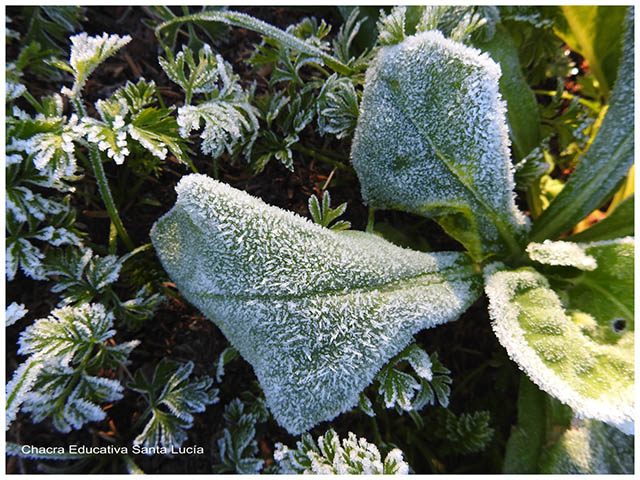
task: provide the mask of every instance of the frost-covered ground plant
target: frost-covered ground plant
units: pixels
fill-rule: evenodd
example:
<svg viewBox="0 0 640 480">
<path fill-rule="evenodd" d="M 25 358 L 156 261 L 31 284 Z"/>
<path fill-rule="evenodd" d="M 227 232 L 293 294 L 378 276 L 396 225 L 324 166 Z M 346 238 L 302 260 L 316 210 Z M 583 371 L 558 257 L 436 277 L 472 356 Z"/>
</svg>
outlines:
<svg viewBox="0 0 640 480">
<path fill-rule="evenodd" d="M 243 10 L 279 24 L 281 28 L 224 7 L 9 7 L 6 100 L 7 336 L 9 372 L 7 469 L 41 469 L 59 472 L 185 471 L 201 473 L 462 473 L 503 470 L 508 473 L 608 473 L 633 471 L 633 294 L 633 115 L 632 27 L 625 28 L 626 7 L 343 7 L 314 8 L 315 18 L 296 8 Z M 24 452 L 22 445 L 79 445 L 89 439 L 96 448 L 114 448 L 113 453 Z M 195 448 L 197 454 L 168 455 L 168 451 Z M 309 220 L 269 204 L 308 214 Z M 141 25 L 157 29 L 155 39 Z"/>
<path fill-rule="evenodd" d="M 202 175 L 186 177 L 179 183 L 177 205 L 156 223 L 151 235 L 161 261 L 186 298 L 214 320 L 241 355 L 252 364 L 277 422 L 295 434 L 356 406 L 358 395 L 392 357 L 406 346 L 417 331 L 456 319 L 479 295 L 478 286 L 484 282 L 493 329 L 512 359 L 540 388 L 570 407 L 576 422 L 585 417 L 612 425 L 628 435 L 633 434 L 634 407 L 633 320 L 633 239 L 629 237 L 570 244 L 556 240 L 611 197 L 633 163 L 633 9 L 629 9 L 616 80 L 602 124 L 574 172 L 555 199 L 533 221 L 516 206 L 509 136 L 521 142 L 512 84 L 501 80 L 501 65 L 509 61 L 508 45 L 501 43 L 498 10 L 429 8 L 413 10 L 413 34 L 408 34 L 407 8 L 395 8 L 378 23 L 380 46 L 368 66 L 351 152 L 352 162 L 360 180 L 364 202 L 376 209 L 397 209 L 432 218 L 466 248 L 466 254 L 450 252 L 424 253 L 401 249 L 367 233 L 324 229 Z M 321 36 L 305 41 L 242 14 L 223 12 L 197 17 L 252 28 L 303 54 L 317 55 L 314 61 L 348 76 L 352 69 L 322 49 Z M 594 436 L 594 449 L 599 442 L 633 442 L 626 436 Z M 398 386 L 390 385 L 386 404 L 398 402 Z M 313 218 L 323 223 L 317 200 L 310 203 Z M 423 389 L 405 377 L 403 392 Z M 427 381 L 431 374 L 424 363 L 415 372 Z M 384 369 L 380 379 L 384 393 L 387 375 Z M 626 472 L 626 461 L 611 469 Z M 407 407 L 410 395 L 398 403 Z M 526 469 L 543 468 L 535 462 Z M 469 44 L 488 48 L 485 53 Z"/>
<path fill-rule="evenodd" d="M 86 304 L 76 307 L 64 307 L 53 311 L 49 317 L 37 320 L 20 335 L 19 353 L 30 357 L 17 369 L 7 387 L 6 426 L 9 427 L 21 405 L 24 412 L 30 413 L 34 423 L 50 417 L 57 431 L 66 433 L 73 429 L 80 429 L 86 422 L 103 420 L 105 413 L 98 404 L 122 399 L 123 387 L 119 381 L 105 376 L 105 369 L 112 369 L 125 364 L 130 353 L 140 342 L 136 340 L 116 345 L 107 343 L 114 335 L 112 314 L 106 312 L 102 304 Z"/>
<path fill-rule="evenodd" d="M 363 438 L 359 438 L 351 432 L 341 442 L 339 437 L 334 430 L 330 429 L 315 442 L 309 434 L 304 434 L 294 450 L 280 443 L 276 444 L 274 458 L 278 463 L 279 473 L 289 474 L 293 473 L 316 474 L 391 474 L 400 475 L 409 473 L 409 465 L 404 461 L 402 452 L 396 448 L 391 450 L 383 460 L 377 447 Z"/>
</svg>

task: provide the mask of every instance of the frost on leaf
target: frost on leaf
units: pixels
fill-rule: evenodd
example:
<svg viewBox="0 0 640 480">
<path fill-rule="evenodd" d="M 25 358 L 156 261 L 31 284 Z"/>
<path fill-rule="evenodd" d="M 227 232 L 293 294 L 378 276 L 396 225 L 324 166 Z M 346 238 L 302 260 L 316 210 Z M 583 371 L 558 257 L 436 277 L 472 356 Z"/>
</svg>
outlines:
<svg viewBox="0 0 640 480">
<path fill-rule="evenodd" d="M 359 438 L 349 431 L 348 437 L 341 441 L 336 432 L 331 429 L 318 438 L 317 445 L 309 434 L 305 434 L 297 444 L 297 449 L 293 450 L 280 443 L 276 444 L 274 459 L 278 463 L 279 473 L 290 474 L 336 474 L 340 475 L 365 474 L 390 474 L 405 475 L 409 473 L 409 466 L 404 460 L 403 452 L 396 448 L 390 451 L 383 461 L 377 446 L 368 442 L 365 438 Z"/>
<path fill-rule="evenodd" d="M 86 81 L 91 74 L 101 63 L 118 50 L 128 43 L 132 38 L 128 35 L 122 37 L 105 33 L 100 36 L 90 36 L 85 32 L 70 37 L 72 44 L 69 63 L 74 72 L 75 82 L 72 90 L 65 92 L 72 96 L 77 96 L 83 88 Z"/>
<path fill-rule="evenodd" d="M 625 435 L 605 423 L 593 420 L 573 421 L 571 428 L 564 432 L 555 444 L 542 454 L 540 461 L 540 473 L 567 474 L 634 474 L 634 444 L 633 439 Z"/>
<path fill-rule="evenodd" d="M 526 250 L 532 260 L 544 264 L 562 266 L 572 266 L 582 270 L 594 270 L 598 266 L 595 259 L 591 256 L 586 254 L 583 248 L 578 244 L 570 242 L 545 240 L 543 243 L 530 243 Z"/>
<path fill-rule="evenodd" d="M 627 434 L 633 433 L 634 403 L 633 243 L 628 240 L 591 245 L 585 251 L 594 257 L 599 267 L 570 279 L 561 294 L 563 299 L 551 288 L 548 279 L 530 267 L 512 271 L 488 267 L 486 275 L 486 292 L 490 301 L 489 307 L 493 329 L 510 356 L 540 388 L 571 407 L 579 417 L 596 419 L 614 425 Z"/>
<path fill-rule="evenodd" d="M 505 105 L 499 94 L 500 67 L 484 53 L 444 38 L 438 31 L 428 31 L 408 38 L 400 44 L 381 48 L 367 71 L 360 113 L 351 152 L 352 161 L 360 180 L 364 201 L 376 208 L 394 208 L 435 218 L 445 230 L 459 241 L 479 260 L 493 253 L 519 252 L 527 224 L 526 217 L 516 208 L 513 191 L 514 183 L 510 159 L 508 134 L 505 118 Z"/>
<path fill-rule="evenodd" d="M 151 234 L 152 241 L 165 268 L 184 296 L 219 326 L 230 342 L 253 367 L 264 391 L 268 405 L 278 422 L 293 433 L 299 433 L 324 420 L 329 420 L 358 404 L 359 394 L 373 379 L 384 363 L 404 348 L 419 330 L 454 320 L 476 299 L 479 292 L 478 278 L 467 256 L 455 252 L 421 253 L 397 247 L 373 235 L 354 231 L 337 232 L 326 229 L 294 214 L 265 204 L 254 197 L 202 175 L 190 175 L 182 179 L 177 188 L 178 198 L 175 207 L 155 224 Z"/>
</svg>

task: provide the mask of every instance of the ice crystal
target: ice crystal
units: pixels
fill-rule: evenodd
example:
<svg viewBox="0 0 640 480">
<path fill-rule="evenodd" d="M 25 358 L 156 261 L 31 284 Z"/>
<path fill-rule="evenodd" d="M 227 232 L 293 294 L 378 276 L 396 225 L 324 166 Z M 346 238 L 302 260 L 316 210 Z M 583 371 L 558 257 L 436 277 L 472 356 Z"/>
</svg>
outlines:
<svg viewBox="0 0 640 480">
<path fill-rule="evenodd" d="M 405 475 L 409 473 L 409 466 L 404 460 L 402 451 L 396 448 L 390 451 L 383 460 L 377 447 L 369 442 L 364 438 L 358 438 L 354 433 L 349 432 L 348 437 L 341 442 L 335 431 L 331 429 L 318 438 L 317 445 L 309 435 L 305 434 L 298 444 L 295 451 L 280 443 L 276 444 L 274 458 L 278 463 L 281 473 L 328 474 L 336 474 L 340 475 L 353 474 L 369 475 L 374 474 L 392 474 Z"/>
<path fill-rule="evenodd" d="M 508 133 L 505 118 L 505 106 L 498 89 L 500 67 L 484 53 L 445 38 L 438 31 L 428 31 L 409 37 L 400 44 L 381 48 L 367 71 L 360 113 L 351 152 L 353 164 L 361 182 L 363 199 L 374 208 L 394 208 L 432 217 L 439 221 L 445 230 L 466 246 L 475 258 L 483 258 L 495 252 L 520 252 L 523 235 L 528 227 L 527 218 L 516 208 L 513 191 L 514 183 L 510 158 Z"/>
<path fill-rule="evenodd" d="M 629 240 L 591 244 L 586 247 L 586 253 L 594 257 L 599 267 L 592 271 L 584 271 L 566 293 L 567 311 L 545 277 L 531 268 L 523 268 L 514 271 L 502 270 L 498 264 L 486 268 L 486 292 L 490 301 L 489 309 L 495 333 L 511 357 L 538 386 L 572 408 L 578 416 L 597 419 L 611 424 L 628 434 L 633 433 L 634 404 L 633 321 L 633 243 Z"/>
<path fill-rule="evenodd" d="M 65 89 L 64 93 L 74 97 L 78 95 L 84 86 L 88 78 L 91 74 L 101 63 L 118 50 L 128 43 L 132 38 L 128 35 L 121 37 L 117 35 L 109 35 L 103 32 L 102 36 L 90 36 L 85 32 L 70 37 L 72 45 L 69 63 L 74 72 L 75 82 L 71 90 Z"/>
<path fill-rule="evenodd" d="M 6 326 L 10 326 L 14 324 L 19 320 L 25 316 L 28 311 L 23 304 L 17 304 L 16 302 L 12 302 L 6 309 L 5 318 L 6 316 Z"/>
<path fill-rule="evenodd" d="M 586 254 L 583 248 L 578 244 L 570 242 L 545 240 L 542 244 L 538 243 L 530 243 L 527 247 L 526 251 L 531 259 L 540 263 L 551 265 L 572 266 L 584 270 L 593 270 L 597 268 L 597 261 L 591 256 Z"/>
<path fill-rule="evenodd" d="M 267 402 L 276 419 L 292 433 L 301 432 L 321 421 L 330 419 L 358 404 L 359 395 L 386 361 L 405 347 L 417 331 L 454 320 L 478 297 L 478 279 L 467 256 L 457 252 L 421 253 L 397 247 L 374 235 L 354 231 L 334 232 L 293 214 L 265 204 L 254 197 L 202 175 L 190 175 L 182 179 L 177 188 L 178 198 L 175 207 L 155 224 L 151 233 L 152 241 L 165 268 L 184 296 L 214 321 L 244 358 L 251 363 L 265 393 Z"/>
</svg>

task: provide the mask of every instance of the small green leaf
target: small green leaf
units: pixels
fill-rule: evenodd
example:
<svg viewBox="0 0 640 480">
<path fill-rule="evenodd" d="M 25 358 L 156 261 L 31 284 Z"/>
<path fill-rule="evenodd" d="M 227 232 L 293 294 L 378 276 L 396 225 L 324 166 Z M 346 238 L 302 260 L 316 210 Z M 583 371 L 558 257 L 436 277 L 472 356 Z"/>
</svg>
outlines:
<svg viewBox="0 0 640 480">
<path fill-rule="evenodd" d="M 373 406 L 371 401 L 363 391 L 360 395 L 360 399 L 358 405 L 361 411 L 363 411 L 367 416 L 371 417 L 375 417 L 375 411 L 373 410 Z"/>
<path fill-rule="evenodd" d="M 231 343 L 252 366 L 265 393 L 267 403 L 277 421 L 291 432 L 298 433 L 321 421 L 330 419 L 358 404 L 360 394 L 386 362 L 405 347 L 417 331 L 456 319 L 478 296 L 479 279 L 469 258 L 462 253 L 442 252 L 436 254 L 410 251 L 393 245 L 376 236 L 362 232 L 334 232 L 293 214 L 265 204 L 254 197 L 202 175 L 190 175 L 183 178 L 177 188 L 178 198 L 175 207 L 155 224 L 150 236 L 163 265 L 184 296 L 218 325 Z"/>
<path fill-rule="evenodd" d="M 489 308 L 494 332 L 511 357 L 539 387 L 573 408 L 579 416 L 601 420 L 614 425 L 626 433 L 632 432 L 634 415 L 633 260 L 633 242 L 629 239 L 584 245 L 585 252 L 596 260 L 598 268 L 564 280 L 563 285 L 569 285 L 561 294 L 567 299 L 564 306 L 545 277 L 533 269 L 526 267 L 515 271 L 501 270 L 496 265 L 486 269 L 486 292 L 490 301 Z"/>
<path fill-rule="evenodd" d="M 526 217 L 517 209 L 514 200 L 508 133 L 505 121 L 505 107 L 498 90 L 500 67 L 485 54 L 445 38 L 437 31 L 427 31 L 408 38 L 400 44 L 381 48 L 367 70 L 360 114 L 352 146 L 352 161 L 361 183 L 363 197 L 366 203 L 377 209 L 394 208 L 434 218 L 478 260 L 497 253 L 519 255 L 522 249 L 523 237 L 528 228 Z"/>
</svg>

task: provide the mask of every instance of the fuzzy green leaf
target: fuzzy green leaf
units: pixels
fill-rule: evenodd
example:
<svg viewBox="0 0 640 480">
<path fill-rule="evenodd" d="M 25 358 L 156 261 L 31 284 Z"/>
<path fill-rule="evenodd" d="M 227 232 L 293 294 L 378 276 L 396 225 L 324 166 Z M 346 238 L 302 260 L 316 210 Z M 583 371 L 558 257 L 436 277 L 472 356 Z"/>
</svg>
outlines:
<svg viewBox="0 0 640 480">
<path fill-rule="evenodd" d="M 511 357 L 539 387 L 573 408 L 577 415 L 610 423 L 628 434 L 633 431 L 634 401 L 633 243 L 630 239 L 616 242 L 604 242 L 584 246 L 585 252 L 596 260 L 599 268 L 564 281 L 570 287 L 561 293 L 565 300 L 564 305 L 545 277 L 533 269 L 527 267 L 512 271 L 492 271 L 495 267 L 488 267 L 486 291 L 489 298 L 493 329 Z"/>
<path fill-rule="evenodd" d="M 549 206 L 536 221 L 532 228 L 531 241 L 541 242 L 546 239 L 556 239 L 597 208 L 614 193 L 620 180 L 626 176 L 633 162 L 634 140 L 634 30 L 633 8 L 632 13 L 628 16 L 627 29 L 624 39 L 623 55 L 615 87 L 611 95 L 609 107 L 602 124 L 595 139 L 562 190 Z"/>
<path fill-rule="evenodd" d="M 602 422 L 591 420 L 577 421 L 563 434 L 557 442 L 543 453 L 540 460 L 540 473 L 547 474 L 634 474 L 634 443 L 633 438 L 623 434 L 618 430 Z"/>
<path fill-rule="evenodd" d="M 254 368 L 274 417 L 292 433 L 301 432 L 321 421 L 331 419 L 358 404 L 360 393 L 373 379 L 384 363 L 406 346 L 417 331 L 456 319 L 478 296 L 479 279 L 467 255 L 452 252 L 430 253 L 415 252 L 397 247 L 373 235 L 360 232 L 334 232 L 293 214 L 265 204 L 254 197 L 202 175 L 190 175 L 182 179 L 177 188 L 178 198 L 175 207 L 157 222 L 151 232 L 152 241 L 165 268 L 184 296 L 219 326 L 230 342 Z"/>
<path fill-rule="evenodd" d="M 367 71 L 361 109 L 351 152 L 353 164 L 359 177 L 365 202 L 375 208 L 394 208 L 435 218 L 444 229 L 464 245 L 477 260 L 496 253 L 518 254 L 527 228 L 527 218 L 515 207 L 507 125 L 505 121 L 505 106 L 498 91 L 500 67 L 485 54 L 445 38 L 438 31 L 428 31 L 408 38 L 400 44 L 381 48 Z"/>
</svg>

